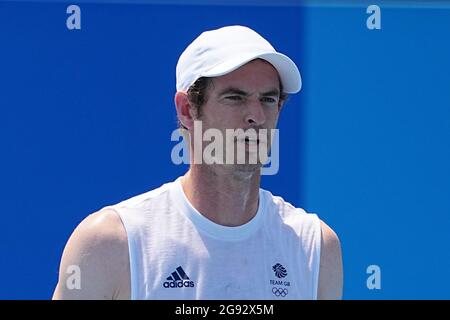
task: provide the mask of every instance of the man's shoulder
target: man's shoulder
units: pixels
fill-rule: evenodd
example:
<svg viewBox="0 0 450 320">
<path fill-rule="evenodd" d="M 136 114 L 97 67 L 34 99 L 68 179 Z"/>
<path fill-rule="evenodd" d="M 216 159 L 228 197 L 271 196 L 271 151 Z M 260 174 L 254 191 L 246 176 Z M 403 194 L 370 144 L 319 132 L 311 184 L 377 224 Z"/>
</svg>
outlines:
<svg viewBox="0 0 450 320">
<path fill-rule="evenodd" d="M 322 237 L 324 244 L 329 248 L 331 248 L 336 249 L 340 247 L 340 241 L 335 231 L 322 220 L 320 220 L 321 227 Z"/>
<path fill-rule="evenodd" d="M 120 218 L 114 210 L 106 209 L 91 214 L 84 219 L 74 230 L 65 247 L 61 261 L 58 285 L 52 298 L 56 299 L 110 299 L 128 297 L 128 278 L 129 272 L 127 235 Z M 71 276 L 70 270 L 75 265 L 82 275 L 80 288 L 72 290 L 66 286 Z"/>
<path fill-rule="evenodd" d="M 68 249 L 71 255 L 74 255 L 76 259 L 81 258 L 85 255 L 92 255 L 111 262 L 117 259 L 121 260 L 121 256 L 128 254 L 128 240 L 126 231 L 120 217 L 117 212 L 111 209 L 103 209 L 89 215 L 76 227 L 68 241 L 66 249 Z"/>
<path fill-rule="evenodd" d="M 89 215 L 78 225 L 74 232 L 82 236 L 91 242 L 93 240 L 105 242 L 116 241 L 126 241 L 126 233 L 123 227 L 122 221 L 116 211 L 110 208 L 105 208 Z"/>
<path fill-rule="evenodd" d="M 300 207 L 295 206 L 290 202 L 286 200 L 281 196 L 277 195 L 273 195 L 270 191 L 261 188 L 260 189 L 265 201 L 265 205 L 270 209 L 275 209 L 281 214 L 296 214 L 296 215 L 300 214 L 305 215 L 309 213 L 306 210 Z"/>
<path fill-rule="evenodd" d="M 342 299 L 343 279 L 343 270 L 341 244 L 336 232 L 324 222 L 320 220 L 321 224 L 321 235 L 322 233 L 321 242 L 320 267 L 320 272 L 318 290 L 318 299 Z"/>
<path fill-rule="evenodd" d="M 105 209 L 112 209 L 124 207 L 129 208 L 134 208 L 138 209 L 143 207 L 150 202 L 158 200 L 160 198 L 165 196 L 176 181 L 171 181 L 173 182 L 168 182 L 161 185 L 160 186 L 142 193 L 133 196 L 114 204 L 105 207 Z"/>
</svg>

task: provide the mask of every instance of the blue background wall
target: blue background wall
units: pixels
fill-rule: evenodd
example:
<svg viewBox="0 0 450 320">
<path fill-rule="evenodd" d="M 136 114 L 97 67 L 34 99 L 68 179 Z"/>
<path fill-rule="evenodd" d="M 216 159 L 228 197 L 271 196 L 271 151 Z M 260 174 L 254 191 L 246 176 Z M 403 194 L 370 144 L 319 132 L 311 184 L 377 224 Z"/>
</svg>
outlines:
<svg viewBox="0 0 450 320">
<path fill-rule="evenodd" d="M 343 246 L 345 277 L 344 299 L 448 299 L 450 259 L 447 248 L 449 243 L 450 213 L 450 8 L 445 5 L 410 7 L 381 2 L 382 30 L 367 30 L 366 5 L 305 3 L 282 1 L 275 6 L 266 1 L 232 2 L 228 5 L 182 5 L 178 0 L 167 6 L 145 0 L 124 4 L 102 1 L 58 2 L 54 1 L 0 2 L 0 177 L 1 221 L 0 244 L 0 299 L 50 299 L 57 280 L 59 260 L 66 241 L 77 224 L 87 215 L 105 206 L 154 188 L 184 173 L 188 167 L 172 165 L 170 134 L 177 124 L 172 96 L 175 92 L 175 66 L 179 55 L 188 43 L 202 31 L 230 24 L 247 24 L 270 40 L 276 48 L 292 57 L 300 67 L 304 82 L 302 93 L 291 97 L 280 118 L 280 170 L 277 175 L 263 178 L 262 186 L 296 205 L 317 213 L 339 234 Z M 66 9 L 69 4 L 81 5 L 83 29 L 70 31 L 66 27 Z M 381 267 L 381 290 L 368 290 L 366 268 L 373 263 Z"/>
</svg>

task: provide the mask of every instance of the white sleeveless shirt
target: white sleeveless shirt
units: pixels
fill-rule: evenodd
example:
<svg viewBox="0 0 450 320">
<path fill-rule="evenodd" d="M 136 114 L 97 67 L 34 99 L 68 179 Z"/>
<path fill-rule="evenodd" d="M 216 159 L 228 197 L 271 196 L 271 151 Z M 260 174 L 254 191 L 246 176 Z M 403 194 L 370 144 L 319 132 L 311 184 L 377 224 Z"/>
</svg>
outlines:
<svg viewBox="0 0 450 320">
<path fill-rule="evenodd" d="M 189 299 L 212 299 L 216 300 L 237 299 L 257 300 L 268 299 L 317 299 L 317 294 L 320 258 L 321 230 L 319 218 L 314 214 L 309 214 L 265 190 L 259 189 L 259 205 L 256 216 L 244 225 L 233 227 L 219 225 L 201 215 L 190 203 L 185 195 L 179 178 L 173 182 L 167 183 L 158 188 L 105 208 L 113 209 L 118 213 L 124 225 L 128 239 L 131 280 L 131 299 L 163 299 L 168 300 Z"/>
</svg>

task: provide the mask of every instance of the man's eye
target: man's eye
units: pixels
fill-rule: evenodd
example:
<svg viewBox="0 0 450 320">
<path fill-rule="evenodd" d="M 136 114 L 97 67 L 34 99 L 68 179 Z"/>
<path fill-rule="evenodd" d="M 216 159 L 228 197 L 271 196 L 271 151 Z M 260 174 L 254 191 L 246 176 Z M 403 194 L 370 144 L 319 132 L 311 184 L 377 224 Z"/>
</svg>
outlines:
<svg viewBox="0 0 450 320">
<path fill-rule="evenodd" d="M 229 100 L 236 101 L 240 101 L 244 99 L 240 96 L 236 95 L 234 96 L 227 96 L 226 99 Z"/>
<path fill-rule="evenodd" d="M 261 100 L 266 103 L 277 103 L 277 99 L 270 97 L 263 97 Z"/>
</svg>

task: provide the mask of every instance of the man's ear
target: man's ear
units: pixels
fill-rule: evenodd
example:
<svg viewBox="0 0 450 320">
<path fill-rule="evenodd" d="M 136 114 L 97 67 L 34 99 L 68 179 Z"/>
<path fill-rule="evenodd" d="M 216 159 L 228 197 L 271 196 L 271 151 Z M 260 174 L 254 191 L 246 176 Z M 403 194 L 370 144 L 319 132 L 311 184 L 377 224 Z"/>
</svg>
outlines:
<svg viewBox="0 0 450 320">
<path fill-rule="evenodd" d="M 192 113 L 191 106 L 191 105 L 188 98 L 187 93 L 179 91 L 175 94 L 174 100 L 176 108 L 177 116 L 182 125 L 189 130 L 193 128 L 194 120 Z"/>
</svg>

